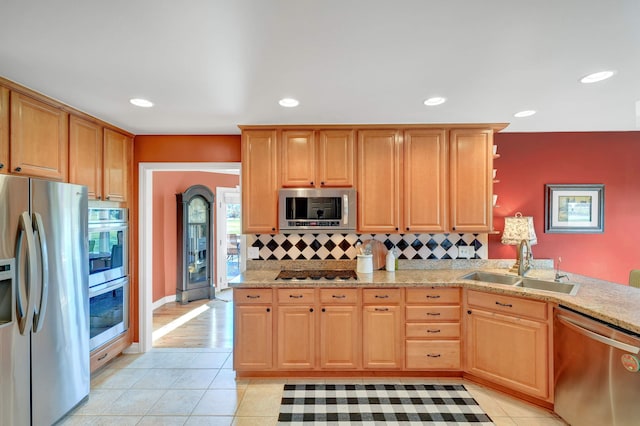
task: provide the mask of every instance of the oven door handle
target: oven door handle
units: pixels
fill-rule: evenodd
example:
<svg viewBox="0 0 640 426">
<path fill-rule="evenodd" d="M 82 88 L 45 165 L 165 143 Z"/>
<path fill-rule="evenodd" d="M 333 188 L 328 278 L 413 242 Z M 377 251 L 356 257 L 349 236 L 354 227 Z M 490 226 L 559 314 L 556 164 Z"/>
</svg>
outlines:
<svg viewBox="0 0 640 426">
<path fill-rule="evenodd" d="M 128 283 L 128 277 L 124 277 L 113 281 L 110 281 L 106 283 L 97 285 L 89 288 L 89 297 L 91 298 L 108 292 L 116 289 L 121 288 Z"/>
</svg>

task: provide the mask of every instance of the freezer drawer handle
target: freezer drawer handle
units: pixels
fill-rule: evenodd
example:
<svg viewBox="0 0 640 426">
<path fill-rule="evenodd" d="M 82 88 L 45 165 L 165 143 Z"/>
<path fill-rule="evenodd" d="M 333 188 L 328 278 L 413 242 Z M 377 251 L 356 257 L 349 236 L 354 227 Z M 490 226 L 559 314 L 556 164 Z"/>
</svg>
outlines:
<svg viewBox="0 0 640 426">
<path fill-rule="evenodd" d="M 28 271 L 26 278 L 22 276 L 23 272 L 19 266 L 15 269 L 17 288 L 18 286 L 16 308 L 17 312 L 19 329 L 20 333 L 24 335 L 30 331 L 26 326 L 32 324 L 34 309 L 34 298 L 32 297 L 35 293 L 33 286 L 33 280 L 37 275 L 35 245 L 35 240 L 31 220 L 28 212 L 24 212 L 20 215 L 19 224 L 19 235 L 16 242 L 16 255 L 18 259 L 22 256 L 22 249 L 23 239 L 26 239 L 26 249 L 27 251 L 26 264 Z M 25 311 L 25 297 L 27 301 Z M 21 262 L 17 260 L 18 265 Z"/>
<path fill-rule="evenodd" d="M 575 331 L 601 343 L 614 347 L 621 350 L 635 354 L 640 353 L 640 348 L 607 337 L 584 328 L 576 321 L 561 315 L 557 315 L 558 320 Z"/>
<path fill-rule="evenodd" d="M 47 303 L 48 299 L 49 287 L 48 249 L 42 217 L 39 213 L 33 213 L 33 220 L 34 230 L 37 234 L 40 245 L 41 271 L 40 277 L 41 291 L 41 296 L 39 305 L 36 311 L 34 309 L 33 330 L 36 333 L 42 329 L 46 312 Z"/>
</svg>

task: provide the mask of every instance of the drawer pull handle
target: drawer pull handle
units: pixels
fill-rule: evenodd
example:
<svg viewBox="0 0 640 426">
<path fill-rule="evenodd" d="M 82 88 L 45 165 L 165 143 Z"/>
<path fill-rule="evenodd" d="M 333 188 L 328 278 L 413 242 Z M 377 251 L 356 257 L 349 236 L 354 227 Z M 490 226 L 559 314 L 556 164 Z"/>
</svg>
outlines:
<svg viewBox="0 0 640 426">
<path fill-rule="evenodd" d="M 109 353 L 108 352 L 98 358 L 97 361 L 101 361 L 103 360 L 107 357 Z"/>
<path fill-rule="evenodd" d="M 382 299 L 386 299 L 390 297 L 387 295 L 375 295 L 375 298 Z"/>
<path fill-rule="evenodd" d="M 439 329 L 429 329 L 428 328 L 427 333 L 439 333 L 442 331 Z"/>
<path fill-rule="evenodd" d="M 438 299 L 442 296 L 438 295 L 427 295 L 426 298 L 431 299 Z"/>
<path fill-rule="evenodd" d="M 249 299 L 259 299 L 260 297 L 260 295 L 247 295 L 246 297 Z"/>
<path fill-rule="evenodd" d="M 502 303 L 497 301 L 496 300 L 495 304 L 503 307 L 507 307 L 510 308 L 514 306 L 511 304 Z"/>
<path fill-rule="evenodd" d="M 441 354 L 427 354 L 427 357 L 433 358 L 437 358 L 441 357 Z"/>
<path fill-rule="evenodd" d="M 375 311 L 384 312 L 389 311 L 389 309 L 387 308 L 375 308 Z"/>
<path fill-rule="evenodd" d="M 303 298 L 303 295 L 296 295 L 290 294 L 289 297 L 295 299 L 299 299 Z"/>
<path fill-rule="evenodd" d="M 439 316 L 442 314 L 438 312 L 433 313 L 435 312 L 427 312 L 426 315 L 429 316 Z"/>
<path fill-rule="evenodd" d="M 332 298 L 338 299 L 342 299 L 346 298 L 346 295 L 332 295 Z"/>
</svg>

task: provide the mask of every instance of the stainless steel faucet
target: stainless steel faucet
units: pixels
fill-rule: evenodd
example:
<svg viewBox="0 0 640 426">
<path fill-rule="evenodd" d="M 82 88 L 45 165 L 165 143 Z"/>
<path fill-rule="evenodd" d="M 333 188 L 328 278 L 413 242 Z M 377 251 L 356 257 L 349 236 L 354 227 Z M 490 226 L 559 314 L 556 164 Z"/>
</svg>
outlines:
<svg viewBox="0 0 640 426">
<path fill-rule="evenodd" d="M 518 275 L 525 277 L 526 272 L 531 268 L 531 249 L 529 241 L 526 239 L 522 239 L 519 245 L 518 250 Z"/>
<path fill-rule="evenodd" d="M 560 264 L 562 260 L 561 257 L 558 257 L 558 259 L 556 267 L 555 281 L 559 283 L 562 278 L 566 278 L 569 279 L 568 275 L 566 274 L 560 274 Z"/>
</svg>

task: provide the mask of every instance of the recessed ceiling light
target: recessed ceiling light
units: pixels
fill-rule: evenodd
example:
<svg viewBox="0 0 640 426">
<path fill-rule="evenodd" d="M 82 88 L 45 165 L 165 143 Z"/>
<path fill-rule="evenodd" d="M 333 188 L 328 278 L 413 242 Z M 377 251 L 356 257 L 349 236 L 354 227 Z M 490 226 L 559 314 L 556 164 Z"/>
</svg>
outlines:
<svg viewBox="0 0 640 426">
<path fill-rule="evenodd" d="M 535 110 L 524 110 L 514 114 L 515 117 L 521 118 L 531 116 L 537 113 L 536 112 Z"/>
<path fill-rule="evenodd" d="M 279 99 L 279 104 L 284 107 L 295 107 L 299 105 L 299 101 L 295 99 L 291 98 L 284 98 L 280 100 Z"/>
<path fill-rule="evenodd" d="M 152 107 L 154 104 L 150 101 L 145 99 L 139 98 L 132 98 L 131 100 L 130 98 L 130 103 L 136 106 L 146 108 Z"/>
<path fill-rule="evenodd" d="M 615 74 L 615 71 L 609 71 L 611 70 L 607 71 L 602 71 L 590 74 L 585 76 L 580 79 L 580 82 L 585 84 L 598 82 L 607 79 L 611 77 Z"/>
<path fill-rule="evenodd" d="M 445 102 L 446 102 L 446 98 L 442 97 L 432 97 L 428 99 L 427 98 L 424 102 L 424 105 L 429 106 L 434 106 L 442 104 Z"/>
</svg>

